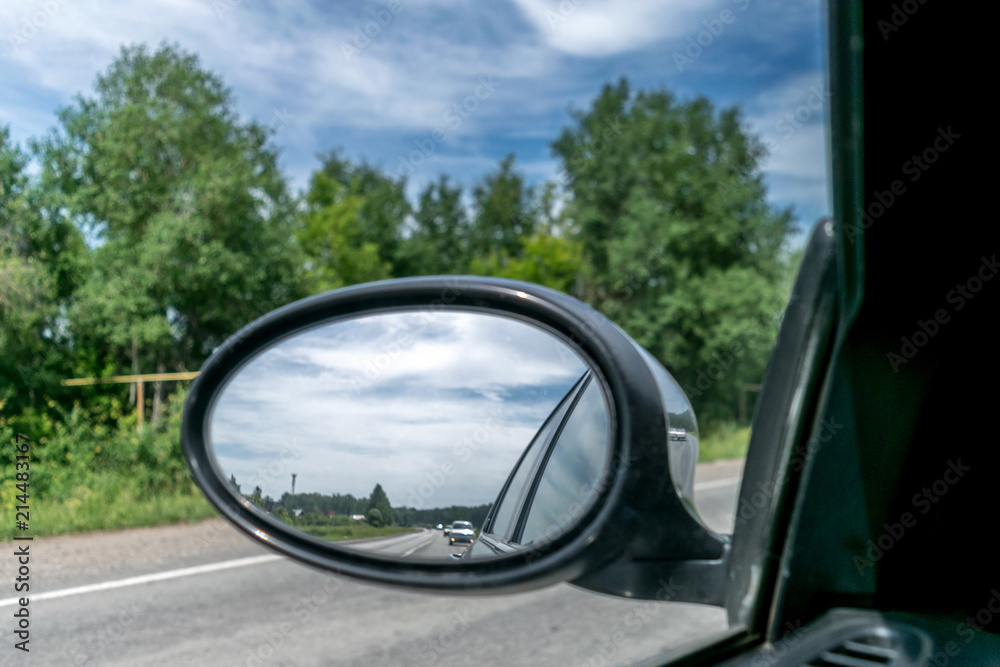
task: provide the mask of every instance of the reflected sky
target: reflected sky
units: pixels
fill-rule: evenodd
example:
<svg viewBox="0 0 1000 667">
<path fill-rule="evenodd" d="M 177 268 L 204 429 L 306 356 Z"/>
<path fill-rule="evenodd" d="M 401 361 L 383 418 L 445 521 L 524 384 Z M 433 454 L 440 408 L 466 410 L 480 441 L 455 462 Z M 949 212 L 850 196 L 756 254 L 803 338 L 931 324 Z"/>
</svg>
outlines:
<svg viewBox="0 0 1000 667">
<path fill-rule="evenodd" d="M 257 486 L 274 500 L 290 490 L 294 472 L 296 493 L 350 494 L 367 498 L 377 482 L 384 488 L 392 505 L 426 508 L 492 503 L 518 458 L 546 417 L 587 368 L 582 358 L 552 334 L 520 320 L 478 312 L 410 311 L 364 316 L 323 325 L 280 342 L 257 357 L 237 373 L 220 394 L 210 421 L 210 436 L 218 464 L 227 477 L 234 476 L 245 494 Z"/>
</svg>

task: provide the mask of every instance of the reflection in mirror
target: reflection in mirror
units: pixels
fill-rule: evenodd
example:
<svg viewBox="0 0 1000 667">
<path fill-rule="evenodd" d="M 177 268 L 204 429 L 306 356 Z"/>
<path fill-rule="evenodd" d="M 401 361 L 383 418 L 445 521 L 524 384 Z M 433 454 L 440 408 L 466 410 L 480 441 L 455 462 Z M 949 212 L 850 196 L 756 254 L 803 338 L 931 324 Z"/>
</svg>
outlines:
<svg viewBox="0 0 1000 667">
<path fill-rule="evenodd" d="M 490 510 L 522 455 L 556 408 L 584 377 L 596 380 L 582 357 L 563 341 L 547 331 L 517 319 L 475 311 L 389 311 L 333 321 L 289 337 L 256 356 L 230 379 L 216 400 L 210 420 L 209 440 L 217 465 L 238 493 L 274 518 L 308 534 L 352 548 L 401 557 L 439 559 L 463 554 L 479 537 Z M 611 445 L 608 400 L 602 383 L 595 381 L 588 422 L 604 426 L 585 438 L 591 453 L 586 482 L 595 490 L 606 467 Z M 578 507 L 589 499 L 573 498 Z"/>
</svg>

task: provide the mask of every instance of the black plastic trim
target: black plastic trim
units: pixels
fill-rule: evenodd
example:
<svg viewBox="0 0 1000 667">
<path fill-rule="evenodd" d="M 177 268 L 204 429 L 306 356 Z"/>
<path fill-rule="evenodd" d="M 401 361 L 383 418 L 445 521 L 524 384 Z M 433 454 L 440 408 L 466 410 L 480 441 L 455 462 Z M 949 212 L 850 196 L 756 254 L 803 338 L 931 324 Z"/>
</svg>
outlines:
<svg viewBox="0 0 1000 667">
<path fill-rule="evenodd" d="M 672 486 L 666 449 L 667 427 L 655 381 L 646 361 L 623 331 L 598 312 L 572 297 L 537 285 L 503 279 L 476 277 L 426 277 L 379 282 L 342 289 L 292 304 L 253 322 L 229 340 L 208 360 L 188 395 L 182 427 L 183 448 L 195 481 L 215 507 L 239 529 L 273 549 L 306 564 L 371 582 L 447 593 L 514 592 L 577 578 L 617 558 L 628 545 L 621 532 L 642 543 L 634 518 L 654 510 L 678 533 L 673 545 L 677 555 L 693 559 L 718 559 L 726 542 L 692 518 Z M 604 385 L 611 408 L 612 442 L 611 463 L 593 504 L 580 518 L 579 523 L 544 544 L 495 558 L 433 561 L 395 559 L 349 549 L 313 538 L 273 520 L 235 492 L 215 467 L 208 443 L 207 421 L 218 393 L 245 363 L 280 340 L 328 321 L 400 309 L 476 310 L 520 319 L 545 329 L 568 343 L 590 364 L 596 379 Z"/>
</svg>

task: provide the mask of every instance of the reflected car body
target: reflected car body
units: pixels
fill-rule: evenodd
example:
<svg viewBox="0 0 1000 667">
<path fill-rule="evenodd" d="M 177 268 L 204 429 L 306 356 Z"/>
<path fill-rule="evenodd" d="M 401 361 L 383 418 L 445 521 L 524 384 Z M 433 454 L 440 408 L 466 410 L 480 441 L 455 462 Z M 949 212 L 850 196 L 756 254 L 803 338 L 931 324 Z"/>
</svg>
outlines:
<svg viewBox="0 0 1000 667">
<path fill-rule="evenodd" d="M 610 413 L 593 371 L 587 371 L 576 382 L 549 415 L 523 453 L 499 494 L 488 515 L 479 540 L 467 553 L 469 558 L 512 552 L 530 546 L 539 547 L 556 537 L 588 509 L 595 494 L 607 482 L 613 467 L 607 459 L 607 442 L 611 435 Z M 663 367 L 656 363 L 656 371 L 663 374 L 657 383 L 671 423 L 670 442 L 664 443 L 679 478 L 674 480 L 681 495 L 693 492 L 694 461 L 697 457 L 697 426 L 687 398 Z"/>
</svg>

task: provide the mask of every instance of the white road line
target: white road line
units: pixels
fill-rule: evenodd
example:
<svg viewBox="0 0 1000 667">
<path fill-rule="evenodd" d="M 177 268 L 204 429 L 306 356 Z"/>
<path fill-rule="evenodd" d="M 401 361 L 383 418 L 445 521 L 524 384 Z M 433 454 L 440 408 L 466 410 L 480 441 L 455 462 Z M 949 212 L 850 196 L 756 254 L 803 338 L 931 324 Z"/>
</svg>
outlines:
<svg viewBox="0 0 1000 667">
<path fill-rule="evenodd" d="M 429 539 L 415 547 L 403 553 L 401 557 L 407 557 L 414 553 L 418 549 L 428 546 L 434 539 Z M 433 534 L 431 537 L 434 538 Z"/>
<path fill-rule="evenodd" d="M 138 585 L 148 583 L 207 573 L 279 560 L 285 557 L 278 555 L 262 555 L 167 571 L 117 580 L 75 587 L 36 594 L 27 594 L 22 597 L 29 597 L 32 602 L 49 599 L 54 599 Z M 0 607 L 10 606 L 18 603 L 19 597 L 0 599 Z"/>
<path fill-rule="evenodd" d="M 284 559 L 282 555 L 262 555 L 258 556 L 219 562 L 139 576 L 118 580 L 98 583 L 36 594 L 25 595 L 33 602 L 49 599 L 54 599 L 133 586 L 148 583 L 214 572 Z M 703 481 L 695 484 L 695 491 L 702 491 L 737 484 L 740 480 L 740 476 L 720 479 Z M 0 607 L 12 606 L 18 604 L 19 597 L 0 599 Z M 402 554 L 404 558 L 429 543 L 429 540 Z"/>
<path fill-rule="evenodd" d="M 696 482 L 694 486 L 694 491 L 700 491 L 713 489 L 738 484 L 742 477 L 731 477 L 729 478 L 725 478 L 713 480 L 708 480 L 701 482 Z"/>
</svg>

